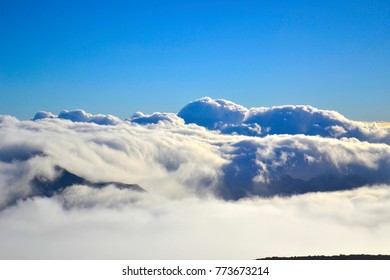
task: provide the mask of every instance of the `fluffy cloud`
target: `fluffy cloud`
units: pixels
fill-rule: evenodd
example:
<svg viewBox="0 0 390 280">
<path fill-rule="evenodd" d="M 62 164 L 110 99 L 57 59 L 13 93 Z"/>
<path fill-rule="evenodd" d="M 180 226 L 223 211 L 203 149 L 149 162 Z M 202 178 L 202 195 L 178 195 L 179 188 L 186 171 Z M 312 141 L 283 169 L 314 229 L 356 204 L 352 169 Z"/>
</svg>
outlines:
<svg viewBox="0 0 390 280">
<path fill-rule="evenodd" d="M 18 190 L 24 190 L 20 194 L 21 198 L 29 196 L 30 182 L 36 176 L 54 177 L 56 165 L 91 182 L 106 182 L 137 183 L 146 189 L 157 193 L 162 192 L 168 195 L 178 196 L 188 192 L 200 193 L 216 187 L 219 176 L 220 168 L 226 161 L 219 153 L 218 147 L 201 139 L 199 135 L 207 132 L 203 128 L 195 127 L 182 134 L 179 130 L 185 130 L 184 126 L 167 123 L 159 125 L 142 126 L 125 122 L 112 126 L 101 126 L 89 123 L 72 122 L 56 118 L 36 121 L 5 121 L 1 122 L 0 137 L 1 141 L 0 162 L 1 166 L 0 171 L 3 178 L 0 183 L 3 194 L 0 200 L 0 207 L 14 201 L 13 193 Z"/>
<path fill-rule="evenodd" d="M 156 124 L 160 122 L 167 122 L 179 124 L 183 124 L 184 120 L 173 113 L 162 113 L 156 112 L 150 115 L 144 114 L 141 112 L 137 112 L 129 119 L 127 120 L 134 123 L 146 125 L 147 124 Z"/>
<path fill-rule="evenodd" d="M 34 116 L 33 119 L 34 120 L 38 120 L 48 118 L 56 118 L 57 116 L 50 112 L 42 111 L 37 112 Z"/>
<path fill-rule="evenodd" d="M 163 192 L 170 190 L 170 195 L 176 196 L 183 193 L 212 193 L 227 199 L 235 199 L 255 195 L 265 196 L 298 194 L 307 192 L 340 190 L 354 188 L 369 184 L 390 183 L 390 147 L 385 144 L 361 142 L 353 138 L 334 139 L 316 136 L 294 135 L 271 135 L 264 137 L 254 137 L 220 134 L 195 125 L 186 125 L 176 117 L 169 114 L 157 114 L 150 116 L 138 116 L 135 120 L 142 118 L 142 125 L 126 122 L 110 126 L 98 126 L 94 124 L 79 122 L 70 122 L 60 119 L 43 119 L 38 122 L 26 121 L 1 123 L 4 128 L 0 133 L 3 140 L 0 156 L 2 164 L 8 166 L 3 176 L 7 177 L 7 181 L 20 181 L 22 186 L 41 174 L 53 177 L 56 165 L 91 182 L 105 182 L 136 183 L 147 189 Z M 160 121 L 148 121 L 150 117 Z M 24 176 L 21 170 L 26 170 Z"/>
<path fill-rule="evenodd" d="M 387 214 L 389 209 L 390 162 L 389 129 L 351 121 L 335 112 L 319 110 L 308 106 L 289 106 L 247 109 L 228 101 L 204 98 L 189 104 L 177 115 L 172 113 L 136 114 L 124 121 L 109 115 L 92 115 L 81 110 L 61 112 L 58 116 L 45 112 L 37 113 L 33 120 L 21 121 L 9 116 L 0 116 L 0 217 L 2 258 L 252 258 L 271 255 L 347 253 L 382 253 L 380 243 L 385 244 L 390 230 Z M 121 186 L 136 183 L 148 192 L 142 193 Z M 163 244 L 172 244 L 183 249 L 170 250 Z M 376 241 L 369 246 L 361 245 L 371 238 Z M 39 192 L 35 183 L 38 177 L 42 183 Z M 271 238 L 278 241 L 276 246 L 266 241 Z M 60 178 L 64 171 L 72 180 Z M 237 238 L 244 242 L 231 246 Z M 61 182 L 60 188 L 52 187 L 55 182 Z M 58 251 L 55 244 L 64 244 Z"/>
<path fill-rule="evenodd" d="M 298 134 L 311 135 L 315 135 L 334 138 L 353 137 L 363 141 L 390 143 L 389 129 L 383 129 L 374 124 L 370 124 L 349 120 L 337 112 L 326 110 L 320 110 L 310 106 L 277 106 L 269 108 L 261 107 L 248 109 L 244 107 L 222 99 L 214 100 L 207 98 L 202 98 L 188 104 L 177 115 L 184 119 L 186 123 L 194 123 L 207 128 L 218 130 L 226 134 L 235 134 L 253 136 L 263 136 L 277 134 L 288 134 L 293 135 Z"/>
<path fill-rule="evenodd" d="M 273 135 L 262 138 L 255 138 L 242 140 L 228 147 L 231 160 L 228 164 L 223 166 L 224 175 L 221 193 L 223 197 L 234 199 L 254 195 L 266 196 L 299 194 L 308 192 L 342 190 L 355 188 L 367 184 L 390 183 L 390 146 L 382 144 L 371 144 L 351 139 L 332 139 L 315 136 L 291 135 Z"/>
<path fill-rule="evenodd" d="M 84 186 L 75 186 L 60 198 L 56 199 L 40 198 L 30 199 L 0 213 L 0 241 L 1 247 L 0 258 L 17 259 L 253 259 L 258 257 L 324 254 L 328 255 L 361 253 L 372 254 L 388 254 L 390 227 L 390 196 L 389 187 L 384 185 L 344 192 L 308 194 L 286 198 L 277 198 L 268 199 L 254 198 L 233 203 L 215 199 L 184 198 L 177 200 L 166 199 L 162 197 L 148 194 L 136 194 L 113 188 L 104 189 L 99 192 Z"/>
<path fill-rule="evenodd" d="M 183 108 L 178 114 L 178 116 L 184 119 L 188 123 L 194 123 L 205 127 L 209 129 L 218 129 L 224 125 L 231 125 L 240 124 L 243 120 L 247 111 L 248 110 L 244 107 L 236 104 L 232 102 L 221 99 L 214 100 L 208 97 L 205 97 L 190 103 Z"/>
<path fill-rule="evenodd" d="M 119 123 L 120 119 L 114 116 L 110 115 L 105 115 L 101 114 L 93 115 L 82 110 L 78 109 L 79 110 L 74 110 L 70 111 L 66 110 L 60 112 L 57 116 L 50 112 L 41 111 L 35 114 L 32 120 L 38 120 L 48 118 L 56 118 L 73 121 L 74 122 L 87 122 L 94 123 L 102 125 L 114 125 Z"/>
</svg>

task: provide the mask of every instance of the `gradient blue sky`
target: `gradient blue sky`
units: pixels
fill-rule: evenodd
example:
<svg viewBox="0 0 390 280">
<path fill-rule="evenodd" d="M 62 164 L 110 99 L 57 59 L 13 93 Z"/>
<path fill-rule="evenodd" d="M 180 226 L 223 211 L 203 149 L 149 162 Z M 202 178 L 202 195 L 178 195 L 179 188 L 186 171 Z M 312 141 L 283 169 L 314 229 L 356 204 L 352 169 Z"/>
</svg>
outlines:
<svg viewBox="0 0 390 280">
<path fill-rule="evenodd" d="M 390 1 L 244 1 L 72 1 L 33 1 L 1 0 L 0 5 L 0 114 L 9 114 L 22 118 L 31 118 L 36 111 L 44 110 L 56 113 L 63 109 L 83 109 L 92 113 L 107 113 L 126 118 L 136 111 L 150 113 L 156 111 L 177 112 L 190 101 L 205 96 L 227 99 L 248 107 L 294 104 L 308 104 L 319 108 L 336 110 L 350 118 L 358 120 L 390 120 Z"/>
</svg>

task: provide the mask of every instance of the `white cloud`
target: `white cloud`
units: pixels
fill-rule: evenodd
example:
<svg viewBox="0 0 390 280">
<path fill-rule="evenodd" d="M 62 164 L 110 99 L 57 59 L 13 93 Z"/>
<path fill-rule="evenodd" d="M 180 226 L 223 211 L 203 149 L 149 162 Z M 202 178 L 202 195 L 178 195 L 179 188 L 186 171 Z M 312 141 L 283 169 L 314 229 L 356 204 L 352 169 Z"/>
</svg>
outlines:
<svg viewBox="0 0 390 280">
<path fill-rule="evenodd" d="M 354 137 L 362 141 L 379 142 L 384 142 L 390 145 L 390 129 L 381 128 L 374 124 L 371 124 L 349 120 L 338 112 L 327 110 L 320 110 L 311 106 L 297 105 L 276 106 L 271 108 L 261 107 L 256 107 L 249 109 L 237 104 L 222 99 L 214 100 L 206 97 L 190 103 L 181 110 L 178 115 L 184 119 L 186 123 L 194 123 L 209 129 L 215 129 L 227 134 L 235 134 L 253 136 L 263 136 L 275 134 L 288 134 L 293 135 L 297 134 L 312 135 L 335 138 L 349 137 Z"/>
<path fill-rule="evenodd" d="M 57 199 L 39 198 L 31 199 L 0 213 L 0 240 L 2 247 L 0 258 L 32 258 L 49 259 L 53 258 L 86 259 L 247 259 L 277 255 L 281 256 L 319 254 L 348 254 L 357 253 L 386 254 L 389 247 L 390 221 L 390 194 L 389 187 L 384 185 L 345 192 L 308 194 L 286 198 L 261 199 L 257 198 L 235 202 L 228 202 L 211 198 L 207 199 L 187 198 L 172 200 L 150 194 L 135 195 L 114 189 L 107 189 L 100 192 L 83 187 L 73 187 L 75 190 L 63 195 L 71 208 L 64 208 L 61 200 Z"/>
<path fill-rule="evenodd" d="M 188 104 L 178 113 L 178 116 L 184 119 L 188 123 L 194 123 L 205 127 L 211 129 L 218 129 L 223 125 L 227 124 L 232 125 L 241 123 L 243 120 L 247 111 L 245 107 L 226 100 L 220 99 L 214 100 L 208 97 L 205 97 Z"/>
<path fill-rule="evenodd" d="M 109 115 L 92 115 L 81 110 L 63 112 L 58 115 L 40 112 L 35 121 L 21 121 L 9 116 L 0 116 L 0 228 L 1 258 L 252 258 L 275 255 L 358 253 L 384 253 L 389 235 L 390 159 L 389 130 L 350 121 L 333 111 L 323 111 L 307 106 L 291 106 L 248 109 L 227 101 L 205 98 L 188 105 L 181 111 L 201 119 L 202 125 L 186 124 L 182 118 L 173 113 L 135 114 L 125 122 Z M 99 188 L 77 184 L 70 186 L 50 197 L 37 197 L 31 181 L 39 175 L 51 181 L 57 175 L 57 165 L 91 182 L 118 182 L 128 184 L 138 184 L 148 192 L 140 193 L 110 185 Z"/>
<path fill-rule="evenodd" d="M 141 112 L 137 112 L 129 119 L 127 120 L 134 123 L 143 124 L 143 125 L 150 124 L 156 124 L 159 122 L 167 122 L 179 124 L 184 124 L 184 120 L 173 113 L 162 113 L 156 112 L 150 115 L 146 115 Z"/>
<path fill-rule="evenodd" d="M 42 111 L 38 111 L 40 112 L 37 112 L 34 116 L 32 120 L 36 120 L 48 118 L 56 118 L 57 116 L 50 112 Z"/>
<path fill-rule="evenodd" d="M 110 115 L 105 115 L 101 114 L 93 115 L 84 111 L 84 110 L 77 109 L 77 110 L 68 111 L 68 110 L 61 111 L 57 116 L 50 112 L 41 111 L 36 113 L 32 120 L 38 120 L 48 118 L 56 118 L 73 121 L 74 122 L 87 122 L 94 123 L 102 125 L 114 125 L 120 123 L 120 119 L 114 116 Z"/>
<path fill-rule="evenodd" d="M 8 164 L 4 182 L 21 181 L 22 185 L 41 173 L 52 174 L 55 166 L 59 166 L 92 182 L 109 182 L 136 183 L 148 190 L 168 194 L 176 197 L 188 193 L 211 193 L 234 199 L 254 195 L 268 196 L 277 195 L 287 195 L 318 191 L 329 191 L 354 188 L 367 184 L 390 183 L 390 147 L 386 144 L 362 142 L 353 138 L 344 138 L 338 139 L 318 136 L 294 135 L 269 135 L 265 137 L 254 137 L 221 134 L 217 131 L 210 131 L 196 125 L 187 125 L 176 115 L 168 113 L 156 113 L 149 116 L 139 113 L 128 122 L 118 121 L 116 125 L 104 126 L 89 123 L 93 116 L 82 111 L 72 111 L 70 115 L 74 117 L 75 122 L 69 122 L 60 118 L 47 118 L 36 121 L 19 121 L 12 119 L 2 121 L 0 159 L 4 164 Z M 31 169 L 25 168 L 26 172 L 21 175 L 21 164 L 35 166 Z M 138 120 L 142 125 L 134 124 Z"/>
</svg>

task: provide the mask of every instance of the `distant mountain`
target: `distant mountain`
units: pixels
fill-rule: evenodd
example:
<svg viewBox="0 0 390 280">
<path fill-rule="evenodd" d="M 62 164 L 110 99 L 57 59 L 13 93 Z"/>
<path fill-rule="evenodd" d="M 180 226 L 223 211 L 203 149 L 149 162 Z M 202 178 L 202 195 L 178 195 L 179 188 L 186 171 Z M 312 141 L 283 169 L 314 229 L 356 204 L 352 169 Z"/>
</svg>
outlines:
<svg viewBox="0 0 390 280">
<path fill-rule="evenodd" d="M 390 260 L 390 255 L 376 255 L 358 254 L 346 255 L 340 254 L 342 255 L 326 256 L 321 255 L 317 256 L 305 256 L 283 257 L 273 257 L 261 258 L 257 260 Z"/>
<path fill-rule="evenodd" d="M 36 176 L 31 180 L 31 184 L 33 188 L 33 196 L 42 196 L 51 197 L 56 193 L 61 191 L 70 186 L 75 185 L 87 185 L 94 188 L 101 188 L 108 185 L 112 185 L 120 189 L 128 189 L 138 191 L 146 191 L 137 184 L 127 184 L 116 182 L 91 182 L 70 172 L 65 169 L 61 167 L 56 167 L 56 170 L 59 175 L 54 178 L 55 179 L 50 179 L 45 176 Z"/>
</svg>

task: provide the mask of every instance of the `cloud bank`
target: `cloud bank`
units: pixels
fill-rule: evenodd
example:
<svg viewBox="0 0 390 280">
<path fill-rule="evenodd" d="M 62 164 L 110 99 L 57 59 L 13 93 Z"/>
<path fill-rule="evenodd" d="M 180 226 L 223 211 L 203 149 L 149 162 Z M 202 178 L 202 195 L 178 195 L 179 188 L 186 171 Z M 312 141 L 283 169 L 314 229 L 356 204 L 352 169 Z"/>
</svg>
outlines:
<svg viewBox="0 0 390 280">
<path fill-rule="evenodd" d="M 255 136 L 263 136 L 277 134 L 287 134 L 294 135 L 298 134 L 309 135 L 314 135 L 334 138 L 353 137 L 363 141 L 390 143 L 389 132 L 381 130 L 375 122 L 370 124 L 349 120 L 339 113 L 334 111 L 322 110 L 309 106 L 297 106 L 293 105 L 281 106 L 277 106 L 270 108 L 262 107 L 252 108 L 248 109 L 244 107 L 225 100 L 216 100 L 206 97 L 190 103 L 183 108 L 177 115 L 184 119 L 186 123 L 194 123 L 207 128 L 220 131 L 226 134 L 233 134 Z"/>
<path fill-rule="evenodd" d="M 83 110 L 78 109 L 78 110 L 69 111 L 67 110 L 61 111 L 57 116 L 50 112 L 41 111 L 36 113 L 32 120 L 38 120 L 48 118 L 56 118 L 73 121 L 74 122 L 81 122 L 94 123 L 102 125 L 114 125 L 120 122 L 119 118 L 111 115 L 107 115 L 99 114 L 95 115 L 88 113 Z"/>
<path fill-rule="evenodd" d="M 338 193 L 319 193 L 283 198 L 241 200 L 235 203 L 212 199 L 187 198 L 178 200 L 170 200 L 152 195 L 139 197 L 122 190 L 113 189 L 104 189 L 99 192 L 86 186 L 74 186 L 58 199 L 36 198 L 28 200 L 4 211 L 0 215 L 0 230 L 1 249 L 0 256 L 4 258 L 43 259 L 224 259 L 251 259 L 259 257 L 272 256 L 354 253 L 386 254 L 390 245 L 389 236 L 390 231 L 389 214 L 390 197 L 389 186 L 379 186 Z"/>
<path fill-rule="evenodd" d="M 179 113 L 156 113 L 149 115 L 138 112 L 124 121 L 110 115 L 93 115 L 81 110 L 61 112 L 57 115 L 47 112 L 38 112 L 32 120 L 22 121 L 10 116 L 0 116 L 0 228 L 1 258 L 249 258 L 276 255 L 359 253 L 390 253 L 384 251 L 389 242 L 386 237 L 390 233 L 389 210 L 390 163 L 389 128 L 349 120 L 337 112 L 320 110 L 309 106 L 282 106 L 270 108 L 246 108 L 228 101 L 203 98 L 186 105 Z M 125 187 L 136 183 L 147 192 L 141 192 Z M 37 192 L 37 177 L 42 184 Z"/>
</svg>

